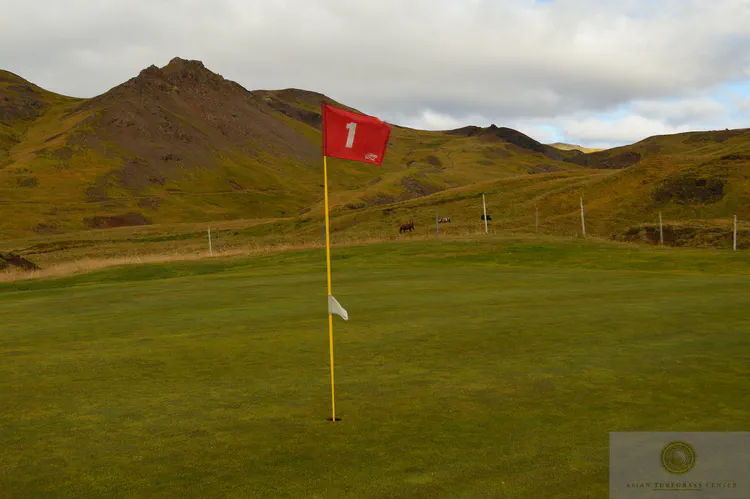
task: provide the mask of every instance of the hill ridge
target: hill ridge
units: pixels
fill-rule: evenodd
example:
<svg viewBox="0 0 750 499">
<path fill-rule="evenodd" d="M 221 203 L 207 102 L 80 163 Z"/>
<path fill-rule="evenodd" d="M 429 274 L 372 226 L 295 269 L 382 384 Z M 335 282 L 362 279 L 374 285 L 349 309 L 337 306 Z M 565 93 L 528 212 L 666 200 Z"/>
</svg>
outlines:
<svg viewBox="0 0 750 499">
<path fill-rule="evenodd" d="M 322 213 L 320 106 L 322 102 L 357 111 L 323 94 L 292 87 L 279 90 L 251 90 L 208 69 L 201 61 L 175 57 L 162 67 L 150 64 L 130 79 L 94 97 L 80 100 L 51 93 L 31 83 L 25 94 L 12 87 L 20 84 L 12 75 L 0 83 L 0 110 L 25 116 L 0 123 L 0 201 L 7 215 L 0 223 L 0 237 L 34 234 L 42 235 L 136 224 L 162 224 L 255 218 L 299 220 L 300 228 Z M 648 138 L 631 145 L 590 153 L 560 150 L 513 129 L 492 124 L 488 127 L 469 126 L 443 131 L 426 131 L 395 125 L 382 168 L 330 159 L 331 206 L 344 230 L 380 225 L 392 215 L 435 205 L 455 207 L 461 214 L 464 201 L 493 186 L 516 186 L 521 190 L 505 192 L 507 204 L 544 200 L 558 217 L 574 214 L 580 192 L 601 193 L 600 206 L 611 212 L 603 226 L 621 231 L 622 225 L 636 220 L 635 214 L 660 210 L 693 217 L 699 209 L 720 217 L 747 203 L 746 158 L 750 158 L 750 136 L 745 129 L 701 132 Z M 523 218 L 517 209 L 503 215 L 510 224 Z M 574 218 L 559 227 L 575 226 Z"/>
</svg>

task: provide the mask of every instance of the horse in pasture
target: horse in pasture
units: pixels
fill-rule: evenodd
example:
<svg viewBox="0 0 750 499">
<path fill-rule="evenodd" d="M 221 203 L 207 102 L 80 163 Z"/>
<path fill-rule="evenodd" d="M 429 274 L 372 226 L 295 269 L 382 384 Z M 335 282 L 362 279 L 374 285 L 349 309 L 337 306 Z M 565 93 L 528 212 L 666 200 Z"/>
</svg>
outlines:
<svg viewBox="0 0 750 499">
<path fill-rule="evenodd" d="M 414 230 L 414 223 L 415 222 L 411 221 L 409 222 L 401 225 L 399 232 L 401 233 L 403 232 L 410 231 Z"/>
<path fill-rule="evenodd" d="M 439 219 L 439 223 L 450 223 L 451 221 L 450 217 L 444 217 Z"/>
</svg>

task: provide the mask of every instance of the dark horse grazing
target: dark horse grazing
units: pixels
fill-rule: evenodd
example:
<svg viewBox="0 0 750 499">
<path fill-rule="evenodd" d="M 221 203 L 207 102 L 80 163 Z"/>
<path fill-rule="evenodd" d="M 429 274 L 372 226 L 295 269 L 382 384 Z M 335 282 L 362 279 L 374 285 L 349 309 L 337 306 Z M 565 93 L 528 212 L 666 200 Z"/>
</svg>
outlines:
<svg viewBox="0 0 750 499">
<path fill-rule="evenodd" d="M 407 231 L 407 230 L 411 232 L 413 229 L 414 231 L 414 222 L 412 221 L 409 222 L 401 225 L 400 229 L 400 233 Z"/>
</svg>

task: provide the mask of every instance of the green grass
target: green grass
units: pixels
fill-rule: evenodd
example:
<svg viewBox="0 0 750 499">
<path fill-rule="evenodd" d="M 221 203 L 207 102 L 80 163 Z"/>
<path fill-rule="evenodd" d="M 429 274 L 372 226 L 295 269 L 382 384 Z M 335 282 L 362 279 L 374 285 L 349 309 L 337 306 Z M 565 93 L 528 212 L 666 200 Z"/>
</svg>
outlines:
<svg viewBox="0 0 750 499">
<path fill-rule="evenodd" d="M 607 497 L 609 431 L 745 431 L 747 422 L 746 380 L 750 372 L 750 321 L 745 298 L 750 290 L 750 264 L 740 252 L 648 249 L 619 244 L 543 239 L 487 238 L 458 241 L 419 241 L 333 249 L 334 294 L 350 313 L 349 322 L 334 317 L 338 425 L 331 422 L 323 250 L 298 251 L 236 260 L 226 259 L 116 268 L 62 279 L 0 284 L 0 310 L 4 323 L 0 339 L 0 464 L 0 497 Z"/>
</svg>

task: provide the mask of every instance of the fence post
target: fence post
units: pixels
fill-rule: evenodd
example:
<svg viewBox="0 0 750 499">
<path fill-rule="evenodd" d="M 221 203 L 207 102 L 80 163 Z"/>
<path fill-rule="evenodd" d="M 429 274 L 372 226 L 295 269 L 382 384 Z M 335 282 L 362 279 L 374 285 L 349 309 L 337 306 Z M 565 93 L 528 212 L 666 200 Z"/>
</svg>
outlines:
<svg viewBox="0 0 750 499">
<path fill-rule="evenodd" d="M 659 224 L 660 240 L 660 244 L 663 246 L 664 243 L 663 232 L 662 215 L 660 211 L 659 216 Z"/>
<path fill-rule="evenodd" d="M 208 229 L 208 235 L 209 251 L 211 257 L 212 255 L 212 250 L 211 231 L 210 224 L 209 222 Z"/>
<path fill-rule="evenodd" d="M 580 198 L 581 218 L 583 237 L 586 238 L 586 229 L 585 225 L 584 208 L 582 197 L 581 195 Z"/>
</svg>

